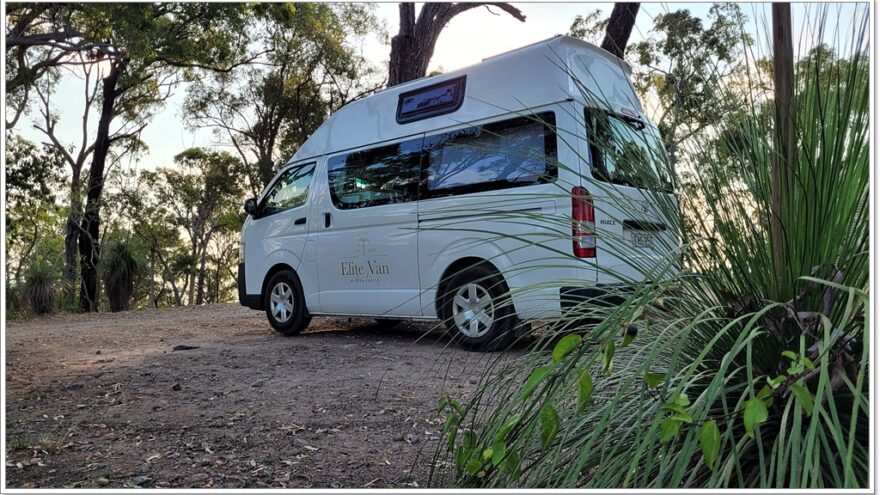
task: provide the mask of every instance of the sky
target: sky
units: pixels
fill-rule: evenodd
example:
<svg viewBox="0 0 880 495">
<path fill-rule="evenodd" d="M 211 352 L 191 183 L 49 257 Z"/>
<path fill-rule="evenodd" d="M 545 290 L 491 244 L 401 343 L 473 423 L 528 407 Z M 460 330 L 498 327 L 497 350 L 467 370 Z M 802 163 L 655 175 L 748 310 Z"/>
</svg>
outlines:
<svg viewBox="0 0 880 495">
<path fill-rule="evenodd" d="M 525 24 L 496 9 L 494 15 L 484 8 L 473 9 L 454 18 L 440 36 L 429 68 L 450 71 L 478 63 L 485 58 L 560 34 L 565 34 L 575 17 L 600 9 L 606 17 L 613 7 L 612 3 L 514 3 L 526 16 Z M 139 169 L 172 165 L 174 156 L 190 146 L 210 146 L 217 145 L 210 131 L 186 129 L 181 107 L 186 92 L 185 85 L 180 85 L 166 104 L 143 131 L 142 139 L 151 149 L 136 164 Z M 61 142 L 74 144 L 81 141 L 81 118 L 83 107 L 83 82 L 75 77 L 66 75 L 60 83 L 51 101 L 61 115 L 56 130 Z M 655 15 L 686 8 L 698 17 L 707 18 L 711 3 L 642 3 L 630 41 L 637 42 L 649 35 Z M 795 50 L 803 54 L 815 40 L 808 22 L 821 5 L 794 4 L 792 9 Z M 750 20 L 748 30 L 762 46 L 767 46 L 766 35 L 770 16 L 769 4 L 743 4 L 741 8 Z M 386 66 L 390 47 L 370 37 L 361 46 L 365 58 L 380 66 Z M 398 30 L 398 3 L 381 3 L 376 5 L 376 15 L 384 22 L 391 37 Z M 31 126 L 37 112 L 33 112 L 16 126 L 15 131 L 36 142 L 43 142 L 46 138 Z M 833 19 L 851 17 L 857 4 L 832 4 L 828 17 Z M 97 120 L 96 116 L 91 119 L 93 130 Z"/>
</svg>

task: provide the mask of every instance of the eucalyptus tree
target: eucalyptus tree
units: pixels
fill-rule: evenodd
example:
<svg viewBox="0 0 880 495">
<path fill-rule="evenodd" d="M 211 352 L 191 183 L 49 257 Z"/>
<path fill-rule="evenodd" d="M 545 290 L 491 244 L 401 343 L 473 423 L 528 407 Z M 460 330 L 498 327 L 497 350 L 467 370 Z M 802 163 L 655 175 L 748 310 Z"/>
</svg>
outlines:
<svg viewBox="0 0 880 495">
<path fill-rule="evenodd" d="M 251 192 L 255 194 L 269 182 L 277 169 L 334 110 L 352 99 L 381 87 L 376 68 L 372 66 L 359 54 L 358 43 L 371 34 L 382 35 L 382 29 L 374 14 L 374 7 L 366 4 L 337 4 L 292 3 L 261 5 L 248 33 L 255 46 L 266 53 L 252 62 L 227 73 L 199 74 L 189 87 L 184 109 L 190 127 L 212 129 L 218 143 L 233 150 L 246 165 Z"/>
<path fill-rule="evenodd" d="M 5 162 L 6 178 L 5 200 L 6 253 L 7 259 L 5 276 L 8 284 L 20 284 L 22 280 L 22 271 L 31 260 L 41 241 L 52 235 L 62 211 L 57 203 L 55 192 L 62 179 L 63 158 L 50 147 L 38 145 L 20 137 L 7 133 Z"/>
<path fill-rule="evenodd" d="M 652 29 L 645 38 L 629 45 L 618 54 L 632 64 L 634 84 L 643 101 L 650 101 L 657 111 L 655 118 L 659 125 L 666 149 L 673 165 L 678 161 L 681 147 L 687 140 L 722 122 L 725 116 L 740 110 L 745 105 L 744 94 L 731 80 L 745 75 L 743 56 L 754 42 L 742 28 L 748 20 L 737 4 L 713 4 L 705 20 L 683 9 L 654 16 Z M 616 33 L 626 31 L 627 23 L 635 21 L 634 4 L 625 7 L 617 5 L 607 20 L 599 9 L 575 18 L 569 30 L 570 35 L 598 43 L 607 49 L 613 48 Z M 616 18 L 618 26 L 611 27 Z"/>
<path fill-rule="evenodd" d="M 253 7 L 247 4 L 181 3 L 138 3 L 124 4 L 81 3 L 77 4 L 22 4 L 7 12 L 6 50 L 8 60 L 17 60 L 6 77 L 11 90 L 24 91 L 32 87 L 54 67 L 97 63 L 103 69 L 98 110 L 98 119 L 85 194 L 86 198 L 78 239 L 81 268 L 80 305 L 85 310 L 96 310 L 98 247 L 101 203 L 107 159 L 114 144 L 112 125 L 115 120 L 143 123 L 117 137 L 136 135 L 165 98 L 167 86 L 181 69 L 199 68 L 226 71 L 248 59 L 248 41 L 244 27 L 248 21 Z"/>
<path fill-rule="evenodd" d="M 225 151 L 211 151 L 200 148 L 190 148 L 175 157 L 175 167 L 165 167 L 141 173 L 141 184 L 149 188 L 154 210 L 164 219 L 163 223 L 185 232 L 189 246 L 188 251 L 175 253 L 170 260 L 162 258 L 167 271 L 182 273 L 185 279 L 182 292 L 188 289 L 188 304 L 202 304 L 205 299 L 205 289 L 209 248 L 216 237 L 237 230 L 241 225 L 242 219 L 239 206 L 243 196 L 241 175 L 244 169 L 236 157 Z M 140 225 L 140 235 L 157 242 L 169 233 Z M 181 295 L 175 284 L 174 289 L 179 301 Z"/>
<path fill-rule="evenodd" d="M 683 143 L 719 123 L 731 112 L 743 107 L 746 97 L 730 82 L 744 73 L 743 57 L 753 40 L 742 28 L 747 19 L 737 4 L 713 4 L 705 20 L 684 9 L 658 15 L 654 19 L 654 25 L 647 38 L 632 45 L 631 49 L 636 65 L 634 77 L 637 90 L 647 98 L 656 98 L 659 112 L 656 118 L 673 166 L 679 159 L 679 149 Z"/>
</svg>

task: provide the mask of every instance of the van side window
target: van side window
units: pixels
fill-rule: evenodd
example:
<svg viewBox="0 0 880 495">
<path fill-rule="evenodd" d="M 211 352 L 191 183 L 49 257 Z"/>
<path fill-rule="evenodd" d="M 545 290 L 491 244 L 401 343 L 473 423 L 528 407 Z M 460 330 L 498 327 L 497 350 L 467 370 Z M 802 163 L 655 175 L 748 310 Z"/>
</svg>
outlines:
<svg viewBox="0 0 880 495">
<path fill-rule="evenodd" d="M 303 205 L 306 201 L 315 166 L 315 162 L 303 165 L 295 166 L 283 173 L 273 185 L 263 201 L 262 215 L 268 215 Z"/>
<path fill-rule="evenodd" d="M 673 187 L 666 153 L 658 130 L 637 118 L 608 111 L 585 107 L 585 120 L 590 151 L 591 172 L 594 178 L 603 181 L 636 188 L 671 191 Z"/>
<path fill-rule="evenodd" d="M 531 185 L 552 182 L 557 176 L 556 158 L 557 152 L 555 129 L 555 116 L 552 111 L 535 115 L 516 118 L 458 130 L 425 139 L 427 161 L 424 196 L 442 196 Z"/>
<path fill-rule="evenodd" d="M 340 209 L 351 209 L 411 201 L 416 200 L 422 138 L 356 152 L 330 158 L 328 162 L 328 175 L 331 197 L 334 205 Z"/>
</svg>

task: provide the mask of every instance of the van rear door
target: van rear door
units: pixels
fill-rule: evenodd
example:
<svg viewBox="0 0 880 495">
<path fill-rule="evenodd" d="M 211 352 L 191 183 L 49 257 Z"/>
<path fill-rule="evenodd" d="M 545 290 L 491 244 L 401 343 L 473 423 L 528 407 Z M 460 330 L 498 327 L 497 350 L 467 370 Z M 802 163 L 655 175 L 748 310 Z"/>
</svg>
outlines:
<svg viewBox="0 0 880 495">
<path fill-rule="evenodd" d="M 599 284 L 619 284 L 628 285 L 645 280 L 656 280 L 667 277 L 677 246 L 676 226 L 670 224 L 677 205 L 673 194 L 669 166 L 658 130 L 650 121 L 634 112 L 620 113 L 605 110 L 586 108 L 585 115 L 589 147 L 590 178 L 584 175 L 581 183 L 591 196 L 595 216 L 597 280 Z"/>
</svg>

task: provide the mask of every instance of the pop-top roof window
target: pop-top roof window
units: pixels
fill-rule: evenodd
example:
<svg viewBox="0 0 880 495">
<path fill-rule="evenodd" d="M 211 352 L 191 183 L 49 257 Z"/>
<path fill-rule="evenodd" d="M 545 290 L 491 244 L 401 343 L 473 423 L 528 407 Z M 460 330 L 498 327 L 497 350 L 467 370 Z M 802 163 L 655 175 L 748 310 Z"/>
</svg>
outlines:
<svg viewBox="0 0 880 495">
<path fill-rule="evenodd" d="M 457 78 L 403 93 L 399 97 L 396 119 L 398 123 L 403 124 L 456 111 L 461 105 L 464 99 L 466 75 Z"/>
</svg>

